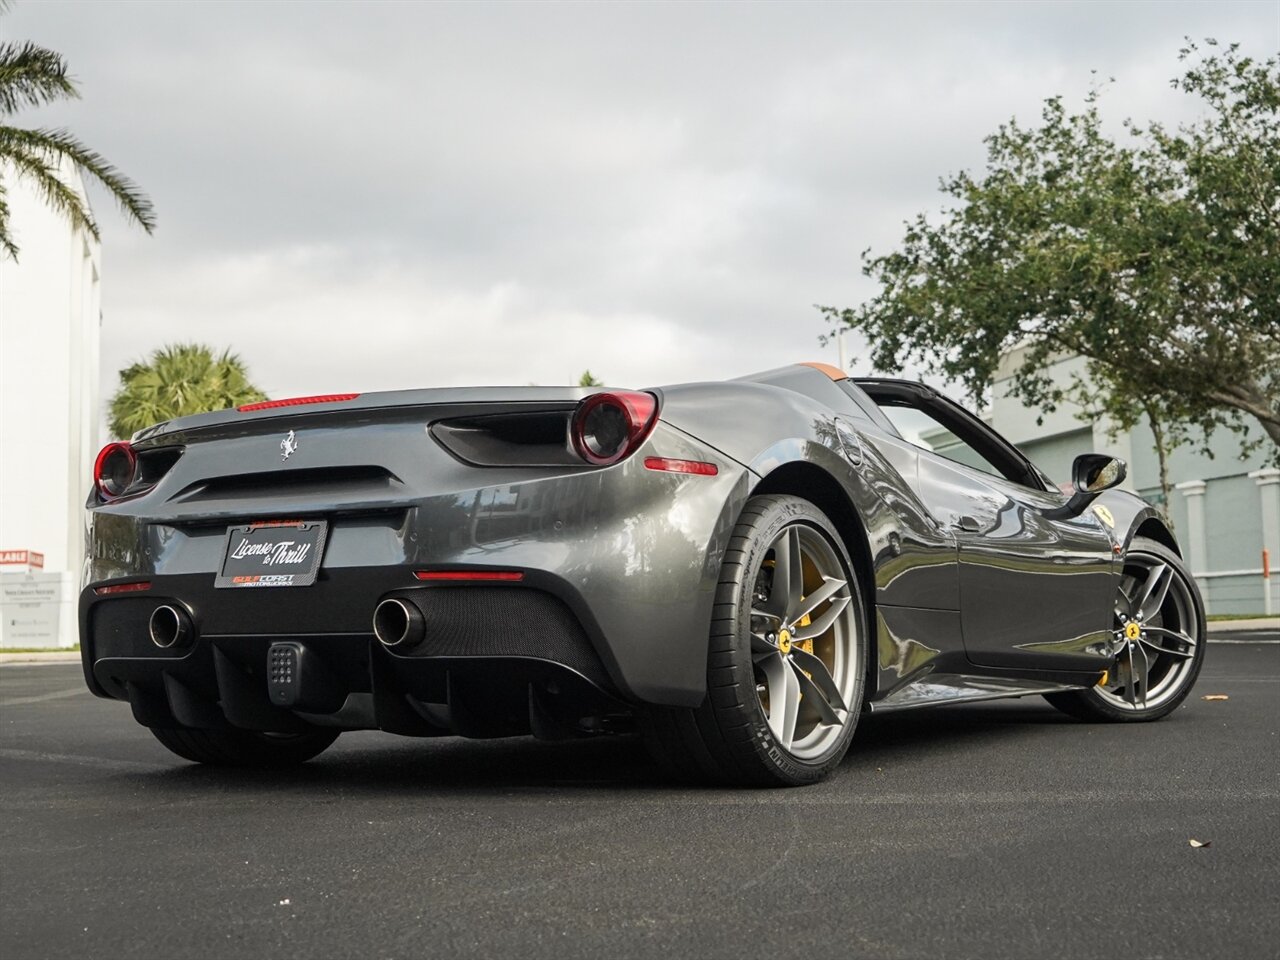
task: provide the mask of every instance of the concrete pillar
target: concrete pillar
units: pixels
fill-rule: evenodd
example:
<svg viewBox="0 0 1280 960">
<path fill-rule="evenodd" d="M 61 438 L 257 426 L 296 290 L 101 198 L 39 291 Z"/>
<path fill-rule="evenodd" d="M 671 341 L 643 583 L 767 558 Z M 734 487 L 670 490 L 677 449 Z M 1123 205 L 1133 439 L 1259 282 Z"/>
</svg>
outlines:
<svg viewBox="0 0 1280 960">
<path fill-rule="evenodd" d="M 1184 534 L 1187 547 L 1186 559 L 1194 575 L 1208 572 L 1207 541 L 1204 508 L 1204 497 L 1207 484 L 1202 480 L 1192 480 L 1176 484 L 1174 488 L 1186 499 L 1187 511 L 1187 529 Z M 1207 594 L 1207 586 L 1203 578 L 1196 577 L 1203 596 Z"/>
<path fill-rule="evenodd" d="M 1269 554 L 1271 567 L 1273 571 L 1280 565 L 1280 468 L 1264 468 L 1247 474 L 1258 485 L 1261 502 L 1261 526 L 1263 537 L 1263 545 Z M 1274 572 L 1270 580 L 1264 582 L 1264 612 L 1268 614 L 1274 612 L 1279 578 Z"/>
</svg>

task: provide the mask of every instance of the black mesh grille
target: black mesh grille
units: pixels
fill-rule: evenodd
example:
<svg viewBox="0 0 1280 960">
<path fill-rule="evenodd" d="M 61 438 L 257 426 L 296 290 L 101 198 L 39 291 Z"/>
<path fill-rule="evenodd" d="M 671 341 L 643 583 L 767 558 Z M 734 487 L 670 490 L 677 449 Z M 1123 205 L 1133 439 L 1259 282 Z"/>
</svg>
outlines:
<svg viewBox="0 0 1280 960">
<path fill-rule="evenodd" d="M 413 592 L 410 596 L 422 609 L 426 622 L 426 640 L 408 655 L 416 657 L 449 656 L 503 656 L 534 657 L 563 664 L 598 682 L 607 682 L 605 672 L 579 621 L 559 598 L 536 590 L 517 588 L 466 587 L 462 588 L 432 588 Z"/>
</svg>

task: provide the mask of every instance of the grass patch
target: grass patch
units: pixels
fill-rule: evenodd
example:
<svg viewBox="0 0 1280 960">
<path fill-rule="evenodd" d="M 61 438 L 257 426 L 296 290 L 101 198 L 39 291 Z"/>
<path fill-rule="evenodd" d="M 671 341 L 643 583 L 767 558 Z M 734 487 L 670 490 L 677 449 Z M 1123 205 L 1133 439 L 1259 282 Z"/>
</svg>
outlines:
<svg viewBox="0 0 1280 960">
<path fill-rule="evenodd" d="M 1208 621 L 1226 621 L 1260 619 L 1273 619 L 1280 620 L 1280 614 L 1249 613 L 1247 614 L 1214 614 L 1206 616 Z"/>
<path fill-rule="evenodd" d="M 80 650 L 80 646 L 77 642 L 74 646 L 65 648 L 59 647 L 55 648 L 41 647 L 0 647 L 0 654 L 14 653 L 31 654 L 29 653 L 74 652 L 78 653 Z"/>
</svg>

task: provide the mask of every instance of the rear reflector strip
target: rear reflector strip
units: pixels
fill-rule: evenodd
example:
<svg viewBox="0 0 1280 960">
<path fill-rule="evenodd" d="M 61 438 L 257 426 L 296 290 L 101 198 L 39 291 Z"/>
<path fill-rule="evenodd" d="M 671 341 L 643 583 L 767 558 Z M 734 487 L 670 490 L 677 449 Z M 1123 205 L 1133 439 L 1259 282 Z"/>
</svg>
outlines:
<svg viewBox="0 0 1280 960">
<path fill-rule="evenodd" d="M 500 581 L 517 582 L 523 580 L 524 575 L 522 571 L 462 570 L 444 570 L 440 571 L 414 571 L 414 577 L 421 581 Z"/>
<path fill-rule="evenodd" d="M 240 412 L 249 412 L 277 408 L 321 403 L 344 402 L 352 400 L 360 396 L 360 393 L 345 393 L 302 397 L 265 401 L 241 405 L 236 409 Z"/>
<path fill-rule="evenodd" d="M 646 457 L 643 465 L 648 469 L 658 471 L 707 476 L 715 476 L 718 472 L 717 465 L 706 462 L 654 457 Z"/>
<path fill-rule="evenodd" d="M 145 591 L 150 589 L 152 584 L 148 581 L 111 585 L 95 588 L 95 594 L 100 596 Z"/>
</svg>

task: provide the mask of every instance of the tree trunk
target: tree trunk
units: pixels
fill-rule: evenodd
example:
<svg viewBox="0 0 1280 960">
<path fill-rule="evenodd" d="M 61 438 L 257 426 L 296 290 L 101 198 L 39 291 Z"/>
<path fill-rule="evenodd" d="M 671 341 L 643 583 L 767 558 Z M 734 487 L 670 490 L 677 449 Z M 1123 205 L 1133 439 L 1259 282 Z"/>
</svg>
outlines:
<svg viewBox="0 0 1280 960">
<path fill-rule="evenodd" d="M 1263 418 L 1259 417 L 1258 420 L 1263 429 L 1276 445 L 1280 449 L 1280 417 L 1270 418 Z"/>
<path fill-rule="evenodd" d="M 1158 418 L 1150 406 L 1146 406 L 1145 411 L 1153 434 L 1158 461 L 1159 477 L 1163 500 L 1161 512 L 1169 528 L 1173 532 L 1174 526 L 1171 505 L 1171 486 L 1169 481 L 1168 464 L 1168 451 L 1163 428 Z"/>
</svg>

